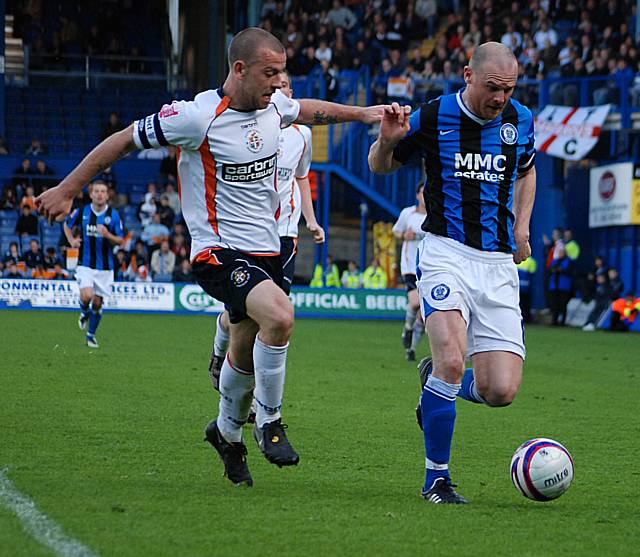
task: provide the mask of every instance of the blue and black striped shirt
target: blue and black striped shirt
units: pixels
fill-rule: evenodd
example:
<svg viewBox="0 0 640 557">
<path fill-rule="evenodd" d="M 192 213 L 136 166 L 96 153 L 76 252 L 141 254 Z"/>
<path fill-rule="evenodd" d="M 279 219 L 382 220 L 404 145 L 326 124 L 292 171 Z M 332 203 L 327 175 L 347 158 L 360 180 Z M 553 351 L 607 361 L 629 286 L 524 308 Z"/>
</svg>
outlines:
<svg viewBox="0 0 640 557">
<path fill-rule="evenodd" d="M 107 206 L 104 211 L 98 214 L 93 210 L 92 203 L 72 212 L 67 219 L 67 226 L 71 228 L 78 226 L 81 232 L 81 239 L 82 243 L 80 249 L 79 265 L 98 270 L 114 270 L 114 262 L 113 246 L 110 241 L 99 234 L 97 229 L 98 225 L 104 225 L 113 235 L 124 237 L 124 232 L 122 220 L 117 210 Z"/>
<path fill-rule="evenodd" d="M 511 253 L 516 249 L 513 231 L 515 216 L 512 210 L 514 185 L 517 177 L 529 171 L 535 164 L 533 116 L 529 109 L 511 99 L 500 116 L 492 120 L 484 120 L 472 113 L 462 100 L 462 90 L 455 94 L 445 95 L 423 105 L 410 116 L 411 130 L 394 150 L 393 158 L 403 164 L 416 156 L 423 157 L 427 181 L 424 193 L 427 209 L 427 216 L 422 226 L 424 231 L 451 238 L 479 250 Z"/>
</svg>

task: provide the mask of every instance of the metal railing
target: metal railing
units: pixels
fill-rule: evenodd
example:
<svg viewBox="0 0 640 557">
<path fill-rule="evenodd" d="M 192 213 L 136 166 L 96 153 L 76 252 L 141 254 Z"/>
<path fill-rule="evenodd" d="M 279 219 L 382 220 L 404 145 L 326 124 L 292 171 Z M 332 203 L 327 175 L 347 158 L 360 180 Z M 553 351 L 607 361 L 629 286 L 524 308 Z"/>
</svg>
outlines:
<svg viewBox="0 0 640 557">
<path fill-rule="evenodd" d="M 186 79 L 177 73 L 177 68 L 168 57 L 129 56 L 85 55 L 64 55 L 36 52 L 25 46 L 25 61 L 23 73 L 7 75 L 8 83 L 24 86 L 33 85 L 44 85 L 54 83 L 69 87 L 77 86 L 88 90 L 125 82 L 133 82 L 154 83 L 165 87 L 167 91 L 186 88 Z"/>
</svg>

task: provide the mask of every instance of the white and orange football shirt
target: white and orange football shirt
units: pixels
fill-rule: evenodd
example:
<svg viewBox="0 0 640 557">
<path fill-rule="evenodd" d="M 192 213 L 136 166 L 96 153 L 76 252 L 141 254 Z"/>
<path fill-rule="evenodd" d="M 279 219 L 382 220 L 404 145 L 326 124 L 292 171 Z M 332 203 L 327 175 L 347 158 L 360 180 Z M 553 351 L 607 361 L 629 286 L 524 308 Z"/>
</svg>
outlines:
<svg viewBox="0 0 640 557">
<path fill-rule="evenodd" d="M 301 194 L 295 179 L 307 178 L 309 172 L 312 158 L 311 131 L 307 126 L 294 125 L 282 130 L 280 137 L 277 160 L 278 168 L 278 191 L 280 195 L 280 215 L 278 221 L 278 233 L 280 237 L 298 237 L 298 225 L 301 214 Z"/>
<path fill-rule="evenodd" d="M 171 144 L 179 147 L 178 174 L 182 211 L 192 239 L 191 259 L 209 248 L 227 248 L 258 255 L 278 254 L 280 250 L 277 223 L 279 208 L 279 196 L 277 190 L 277 154 L 281 129 L 296 120 L 300 109 L 299 103 L 276 90 L 267 108 L 253 111 L 240 111 L 229 108 L 230 100 L 220 88 L 199 93 L 193 101 L 176 101 L 163 107 L 160 112 L 134 122 L 133 140 L 139 149 L 157 148 Z"/>
</svg>

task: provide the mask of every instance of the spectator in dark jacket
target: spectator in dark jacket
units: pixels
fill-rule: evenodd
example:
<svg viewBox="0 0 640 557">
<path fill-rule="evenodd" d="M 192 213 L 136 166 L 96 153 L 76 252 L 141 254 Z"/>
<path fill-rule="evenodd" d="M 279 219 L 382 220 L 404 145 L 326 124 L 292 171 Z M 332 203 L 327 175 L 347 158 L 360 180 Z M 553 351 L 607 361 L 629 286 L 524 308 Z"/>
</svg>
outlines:
<svg viewBox="0 0 640 557">
<path fill-rule="evenodd" d="M 168 152 L 167 156 L 161 161 L 160 168 L 160 174 L 164 177 L 165 181 L 177 179 L 177 157 L 176 148 L 173 146 L 168 146 L 167 148 Z"/>
<path fill-rule="evenodd" d="M 18 191 L 19 195 L 28 185 L 31 185 L 31 177 L 34 173 L 34 170 L 31 165 L 31 161 L 27 158 L 24 158 L 20 166 L 15 169 L 13 173 L 14 175 L 12 181 L 13 186 L 20 188 Z"/>
<path fill-rule="evenodd" d="M 16 234 L 23 236 L 34 236 L 39 234 L 38 217 L 33 213 L 30 205 L 24 205 L 22 208 L 22 212 L 16 224 Z"/>
<path fill-rule="evenodd" d="M 15 194 L 15 192 L 12 186 L 6 185 L 2 197 L 0 200 L 0 210 L 14 210 L 17 208 L 18 204 Z"/>
<path fill-rule="evenodd" d="M 612 301 L 611 294 L 611 290 L 606 274 L 602 273 L 596 275 L 596 288 L 594 298 L 595 302 L 595 306 L 588 316 L 586 324 L 582 327 L 584 331 L 594 331 L 597 322 L 605 310 L 607 310 Z"/>
<path fill-rule="evenodd" d="M 193 282 L 193 277 L 191 269 L 191 265 L 188 259 L 183 259 L 180 264 L 180 265 L 176 267 L 173 273 L 173 282 Z"/>
<path fill-rule="evenodd" d="M 41 193 L 45 189 L 53 187 L 57 185 L 57 181 L 51 177 L 55 172 L 46 164 L 44 160 L 39 159 L 36 164 L 36 168 L 32 182 L 37 193 Z"/>
<path fill-rule="evenodd" d="M 564 326 L 566 317 L 566 309 L 572 294 L 573 288 L 573 271 L 571 258 L 567 257 L 563 244 L 555 247 L 555 256 L 550 265 L 549 292 L 550 303 L 552 314 L 552 325 L 557 326 Z"/>
<path fill-rule="evenodd" d="M 11 242 L 9 246 L 9 250 L 4 254 L 3 263 L 7 266 L 12 263 L 17 263 L 24 260 L 20 254 L 19 246 L 17 242 Z"/>
<path fill-rule="evenodd" d="M 25 262 L 28 268 L 35 269 L 40 266 L 44 268 L 45 264 L 45 260 L 38 241 L 34 239 L 35 240 L 31 240 L 30 245 L 31 249 L 24 253 L 24 258 Z"/>
<path fill-rule="evenodd" d="M 112 112 L 109 117 L 109 121 L 103 130 L 102 139 L 105 139 L 115 133 L 120 131 L 125 128 L 124 124 L 119 120 L 118 112 Z"/>
<path fill-rule="evenodd" d="M 611 292 L 610 300 L 612 301 L 617 299 L 623 296 L 624 288 L 624 283 L 620 278 L 619 273 L 617 269 L 612 267 L 607 272 L 609 285 Z"/>
<path fill-rule="evenodd" d="M 169 201 L 169 197 L 163 193 L 160 198 L 160 204 L 157 209 L 157 213 L 161 216 L 160 217 L 161 224 L 165 225 L 170 231 L 172 229 L 175 221 L 175 214 L 170 206 Z"/>
</svg>

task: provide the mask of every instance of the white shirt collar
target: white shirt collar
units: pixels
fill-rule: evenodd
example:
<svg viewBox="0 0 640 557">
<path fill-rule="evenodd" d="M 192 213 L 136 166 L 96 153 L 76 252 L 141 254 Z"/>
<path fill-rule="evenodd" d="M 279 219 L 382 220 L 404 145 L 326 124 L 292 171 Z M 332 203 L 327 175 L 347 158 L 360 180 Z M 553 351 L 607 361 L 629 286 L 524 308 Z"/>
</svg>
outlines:
<svg viewBox="0 0 640 557">
<path fill-rule="evenodd" d="M 483 119 L 478 116 L 471 111 L 465 104 L 462 97 L 463 92 L 466 90 L 466 87 L 456 93 L 456 99 L 459 106 L 462 111 L 470 118 L 479 124 L 484 125 L 492 121 L 491 119 Z"/>
</svg>

